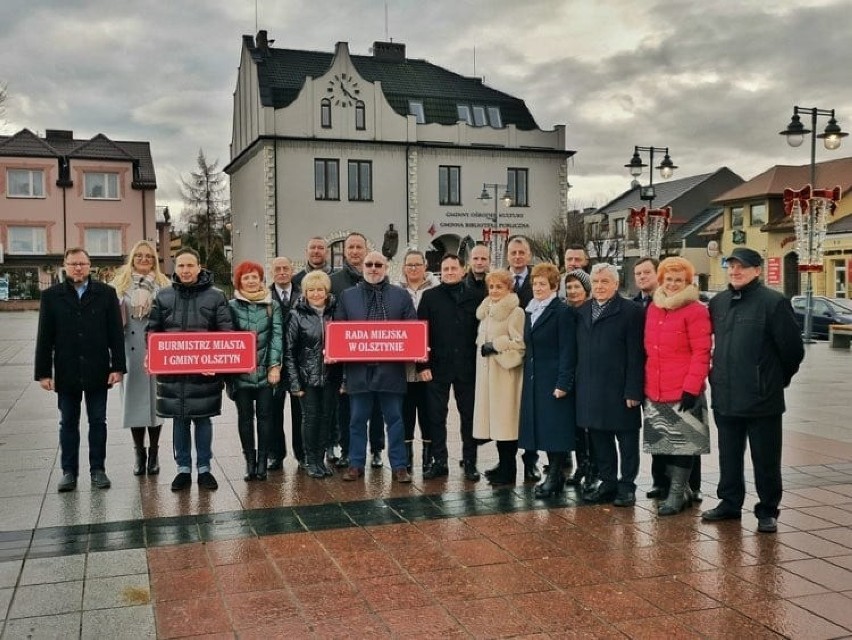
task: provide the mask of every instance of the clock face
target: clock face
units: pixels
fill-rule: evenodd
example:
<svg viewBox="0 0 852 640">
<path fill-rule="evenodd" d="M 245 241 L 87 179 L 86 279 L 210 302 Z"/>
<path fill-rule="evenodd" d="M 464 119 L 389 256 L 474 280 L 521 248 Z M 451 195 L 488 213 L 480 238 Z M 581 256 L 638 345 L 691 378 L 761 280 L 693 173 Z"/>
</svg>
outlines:
<svg viewBox="0 0 852 640">
<path fill-rule="evenodd" d="M 343 107 L 352 106 L 360 99 L 360 90 L 358 82 L 352 76 L 345 73 L 341 73 L 328 82 L 327 95 L 332 101 L 334 105 Z"/>
</svg>

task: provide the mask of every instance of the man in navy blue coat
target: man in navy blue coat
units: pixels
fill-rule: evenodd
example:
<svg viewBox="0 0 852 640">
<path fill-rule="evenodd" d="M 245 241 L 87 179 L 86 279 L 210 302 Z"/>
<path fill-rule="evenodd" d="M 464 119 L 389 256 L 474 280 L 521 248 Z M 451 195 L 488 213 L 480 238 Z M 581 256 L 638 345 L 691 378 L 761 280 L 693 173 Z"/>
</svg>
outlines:
<svg viewBox="0 0 852 640">
<path fill-rule="evenodd" d="M 349 395 L 351 414 L 349 425 L 349 467 L 343 475 L 343 480 L 352 481 L 363 476 L 366 459 L 367 435 L 367 423 L 371 416 L 375 400 L 379 403 L 386 424 L 389 458 L 395 480 L 402 482 L 411 482 L 411 477 L 407 470 L 407 462 L 402 414 L 403 401 L 407 388 L 405 362 L 348 362 L 344 368 L 344 386 Z M 340 300 L 334 320 L 345 321 L 367 321 L 416 320 L 417 316 L 411 297 L 403 288 L 389 284 L 387 259 L 380 252 L 370 252 L 364 259 L 363 280 L 340 294 Z"/>
</svg>

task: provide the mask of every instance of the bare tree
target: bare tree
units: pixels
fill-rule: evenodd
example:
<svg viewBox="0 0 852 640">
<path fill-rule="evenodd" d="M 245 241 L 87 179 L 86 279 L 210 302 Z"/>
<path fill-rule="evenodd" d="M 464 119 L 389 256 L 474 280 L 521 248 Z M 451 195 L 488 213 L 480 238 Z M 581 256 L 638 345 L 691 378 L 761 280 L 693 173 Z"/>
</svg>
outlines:
<svg viewBox="0 0 852 640">
<path fill-rule="evenodd" d="M 617 236 L 611 231 L 608 221 L 597 221 L 588 225 L 587 232 L 587 245 L 590 258 L 593 263 L 607 262 L 617 264 L 621 262 L 620 257 L 623 257 L 625 246 L 625 238 Z"/>
<path fill-rule="evenodd" d="M 2 119 L 5 114 L 5 104 L 8 98 L 8 87 L 6 83 L 0 82 L 0 119 Z"/>
<path fill-rule="evenodd" d="M 557 216 L 552 219 L 549 232 L 539 232 L 531 234 L 528 238 L 533 257 L 543 261 L 550 262 L 556 265 L 561 265 L 567 247 L 576 244 L 585 245 L 585 231 L 583 211 L 578 209 L 569 212 L 564 216 Z"/>
</svg>

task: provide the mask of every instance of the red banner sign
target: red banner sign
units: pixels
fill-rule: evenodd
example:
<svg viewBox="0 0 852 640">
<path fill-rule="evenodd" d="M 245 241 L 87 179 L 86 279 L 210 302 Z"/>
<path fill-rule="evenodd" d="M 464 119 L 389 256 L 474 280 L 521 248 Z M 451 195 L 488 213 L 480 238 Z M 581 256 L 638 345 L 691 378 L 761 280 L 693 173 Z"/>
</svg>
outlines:
<svg viewBox="0 0 852 640">
<path fill-rule="evenodd" d="M 244 373 L 253 371 L 256 367 L 256 334 L 250 331 L 234 331 L 232 332 L 174 332 L 152 333 L 148 334 L 148 371 L 152 374 Z"/>
<path fill-rule="evenodd" d="M 766 278 L 766 285 L 780 285 L 782 282 L 782 259 L 779 257 L 770 257 L 767 259 Z"/>
<path fill-rule="evenodd" d="M 327 325 L 325 360 L 336 361 L 375 362 L 380 361 L 414 361 L 425 360 L 428 355 L 428 340 L 427 321 L 383 321 L 361 322 L 343 321 L 345 322 L 331 322 Z"/>
</svg>

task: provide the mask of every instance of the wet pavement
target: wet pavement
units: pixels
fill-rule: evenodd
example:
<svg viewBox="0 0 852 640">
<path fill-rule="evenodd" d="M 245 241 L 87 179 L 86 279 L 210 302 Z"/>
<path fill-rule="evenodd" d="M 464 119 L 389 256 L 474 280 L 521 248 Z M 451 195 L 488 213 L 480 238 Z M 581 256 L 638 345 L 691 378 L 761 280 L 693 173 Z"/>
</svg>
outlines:
<svg viewBox="0 0 852 640">
<path fill-rule="evenodd" d="M 809 345 L 807 358 L 788 395 L 783 463 L 785 491 L 777 535 L 758 534 L 750 509 L 756 499 L 751 481 L 742 522 L 701 523 L 697 507 L 671 518 L 656 518 L 652 501 L 644 499 L 650 462 L 644 455 L 638 504 L 632 508 L 580 505 L 572 489 L 550 504 L 533 498 L 531 484 L 499 489 L 464 481 L 455 466 L 448 479 L 424 481 L 417 469 L 413 485 L 393 483 L 390 468 L 368 469 L 365 481 L 313 480 L 300 473 L 291 457 L 267 482 L 245 483 L 233 404 L 215 422 L 213 474 L 219 479 L 219 491 L 169 491 L 174 472 L 169 425 L 163 431 L 160 476 L 132 476 L 133 449 L 129 432 L 119 428 L 121 399 L 117 390 L 110 395 L 107 470 L 113 484 L 107 491 L 92 489 L 83 474 L 76 492 L 60 494 L 56 398 L 31 381 L 36 313 L 0 314 L 0 639 L 23 638 L 488 637 L 585 638 L 852 638 L 852 430 L 849 404 L 852 352 Z M 713 453 L 703 458 L 704 507 L 712 506 L 719 466 Z M 481 447 L 480 470 L 497 461 L 493 444 Z M 455 420 L 451 428 L 451 452 L 460 452 Z"/>
</svg>

